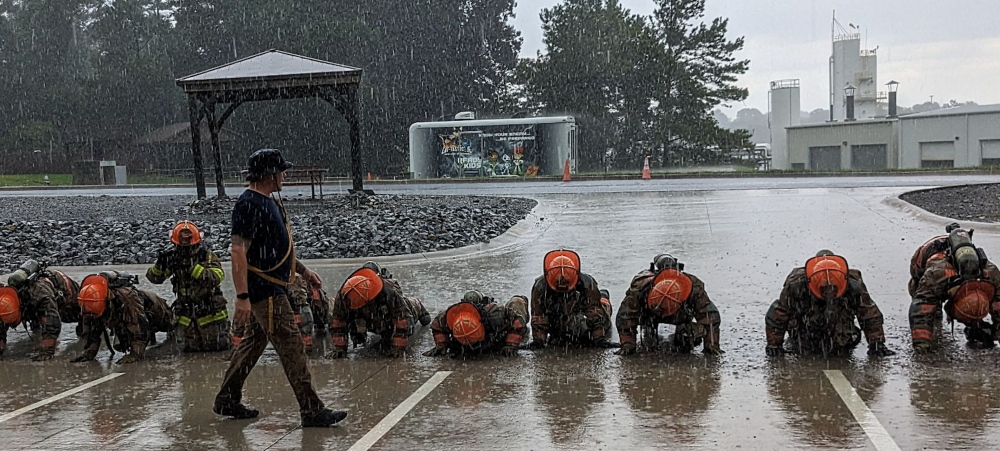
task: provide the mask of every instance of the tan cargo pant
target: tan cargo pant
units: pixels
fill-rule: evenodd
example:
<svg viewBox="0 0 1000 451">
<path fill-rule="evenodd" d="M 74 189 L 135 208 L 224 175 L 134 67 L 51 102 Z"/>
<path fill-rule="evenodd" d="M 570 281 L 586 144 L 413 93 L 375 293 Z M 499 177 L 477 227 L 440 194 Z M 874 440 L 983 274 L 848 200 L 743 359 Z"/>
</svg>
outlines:
<svg viewBox="0 0 1000 451">
<path fill-rule="evenodd" d="M 287 296 L 281 295 L 251 305 L 252 318 L 246 327 L 244 338 L 235 349 L 221 389 L 215 400 L 216 405 L 233 405 L 241 402 L 243 388 L 245 381 L 270 341 L 277 352 L 288 380 L 299 403 L 301 416 L 306 416 L 317 412 L 325 407 L 313 387 L 301 336 L 294 317 L 294 313 Z"/>
</svg>

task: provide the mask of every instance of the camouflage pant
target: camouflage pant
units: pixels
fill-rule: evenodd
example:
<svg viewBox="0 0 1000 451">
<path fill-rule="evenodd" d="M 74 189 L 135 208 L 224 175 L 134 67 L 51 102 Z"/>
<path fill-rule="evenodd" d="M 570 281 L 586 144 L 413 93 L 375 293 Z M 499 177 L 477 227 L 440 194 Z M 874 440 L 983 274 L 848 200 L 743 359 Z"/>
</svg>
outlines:
<svg viewBox="0 0 1000 451">
<path fill-rule="evenodd" d="M 315 337 L 319 336 L 321 337 L 326 335 L 326 329 L 322 327 L 317 327 L 318 324 L 329 324 L 329 322 L 321 323 L 317 322 L 318 319 L 314 313 L 312 306 L 305 304 L 297 304 L 292 306 L 294 314 L 295 323 L 299 329 L 303 342 L 307 354 L 311 352 L 315 342 Z M 226 340 L 231 342 L 234 348 L 240 344 L 244 337 L 246 332 L 246 325 L 233 323 L 230 329 L 227 321 Z"/>
<path fill-rule="evenodd" d="M 311 377 L 303 344 L 299 329 L 295 323 L 294 312 L 286 295 L 279 295 L 251 305 L 252 318 L 246 326 L 244 338 L 235 349 L 221 388 L 215 400 L 216 405 L 234 405 L 241 402 L 243 387 L 246 379 L 263 353 L 269 341 L 275 348 L 289 382 L 300 406 L 300 413 L 304 416 L 312 414 L 324 408 L 324 404 L 320 400 L 311 383 Z"/>
<path fill-rule="evenodd" d="M 185 299 L 178 300 L 173 307 L 178 336 L 183 338 L 183 352 L 207 352 L 224 351 L 230 349 L 231 340 L 230 335 L 230 323 L 225 299 L 220 295 L 213 298 L 211 303 L 197 302 Z"/>
</svg>

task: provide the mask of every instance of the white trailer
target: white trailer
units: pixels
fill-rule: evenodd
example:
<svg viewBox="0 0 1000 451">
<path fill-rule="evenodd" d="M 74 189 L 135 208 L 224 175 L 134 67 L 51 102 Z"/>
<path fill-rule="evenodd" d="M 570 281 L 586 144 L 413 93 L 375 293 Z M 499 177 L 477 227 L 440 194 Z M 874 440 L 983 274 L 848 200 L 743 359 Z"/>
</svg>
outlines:
<svg viewBox="0 0 1000 451">
<path fill-rule="evenodd" d="M 577 124 L 572 116 L 509 119 L 463 120 L 414 123 L 409 130 L 410 172 L 413 179 L 465 177 L 530 177 L 540 175 L 562 175 L 566 159 L 570 159 L 570 171 L 575 173 L 577 162 Z"/>
</svg>

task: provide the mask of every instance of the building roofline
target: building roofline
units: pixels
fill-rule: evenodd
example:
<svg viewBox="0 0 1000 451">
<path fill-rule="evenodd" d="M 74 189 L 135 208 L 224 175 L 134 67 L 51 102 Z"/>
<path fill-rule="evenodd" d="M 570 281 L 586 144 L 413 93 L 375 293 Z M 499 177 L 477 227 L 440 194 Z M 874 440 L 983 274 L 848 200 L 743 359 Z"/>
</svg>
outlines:
<svg viewBox="0 0 1000 451">
<path fill-rule="evenodd" d="M 786 129 L 797 129 L 814 128 L 829 127 L 848 126 L 891 123 L 897 122 L 900 118 L 877 118 L 873 119 L 867 119 L 851 121 L 844 121 L 826 122 L 818 123 L 802 124 L 787 126 Z"/>
<path fill-rule="evenodd" d="M 990 114 L 1000 114 L 1000 104 L 992 104 L 990 105 L 978 105 L 973 107 L 965 106 L 954 107 L 909 114 L 900 116 L 900 119 L 915 119 L 940 117 L 961 116 L 966 116 Z"/>
</svg>

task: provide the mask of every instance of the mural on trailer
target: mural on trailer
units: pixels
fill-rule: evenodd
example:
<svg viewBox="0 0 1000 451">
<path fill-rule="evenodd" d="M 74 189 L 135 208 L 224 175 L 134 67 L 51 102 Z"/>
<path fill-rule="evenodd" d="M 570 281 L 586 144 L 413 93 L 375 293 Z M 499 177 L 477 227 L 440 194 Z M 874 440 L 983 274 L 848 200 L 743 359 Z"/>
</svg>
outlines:
<svg viewBox="0 0 1000 451">
<path fill-rule="evenodd" d="M 438 159 L 438 177 L 504 177 L 511 176 L 532 177 L 538 175 L 541 162 L 541 153 L 536 143 L 535 125 L 506 125 L 485 127 L 475 130 L 469 130 L 465 127 L 435 130 L 441 144 L 441 149 Z"/>
</svg>

